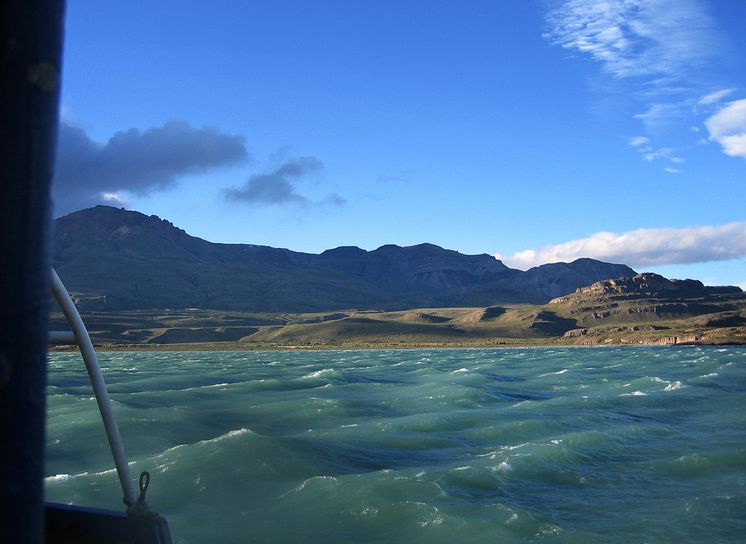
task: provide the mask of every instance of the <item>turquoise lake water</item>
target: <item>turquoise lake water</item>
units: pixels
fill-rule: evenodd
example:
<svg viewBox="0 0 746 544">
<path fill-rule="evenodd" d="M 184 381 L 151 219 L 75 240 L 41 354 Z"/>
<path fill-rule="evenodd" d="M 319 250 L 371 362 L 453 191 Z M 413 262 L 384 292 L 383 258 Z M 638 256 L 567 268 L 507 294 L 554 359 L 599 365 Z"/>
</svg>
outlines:
<svg viewBox="0 0 746 544">
<path fill-rule="evenodd" d="M 387 350 L 369 351 L 105 353 L 100 356 L 134 474 L 147 469 L 152 476 L 147 502 L 167 517 L 175 542 L 381 543 L 646 542 L 743 542 L 746 534 L 746 348 L 725 347 L 652 348 Z M 121 492 L 82 360 L 76 354 L 55 353 L 49 363 L 47 454 L 45 489 L 47 500 L 122 510 Z"/>
</svg>

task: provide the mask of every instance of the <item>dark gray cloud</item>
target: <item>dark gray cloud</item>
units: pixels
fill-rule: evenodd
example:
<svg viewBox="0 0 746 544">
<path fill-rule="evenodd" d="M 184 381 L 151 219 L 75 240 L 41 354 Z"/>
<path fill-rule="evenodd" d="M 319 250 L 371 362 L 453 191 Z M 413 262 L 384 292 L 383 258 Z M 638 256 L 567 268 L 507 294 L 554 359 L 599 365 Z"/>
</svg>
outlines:
<svg viewBox="0 0 746 544">
<path fill-rule="evenodd" d="M 93 141 L 84 130 L 62 121 L 60 125 L 56 175 L 53 187 L 56 211 L 58 215 L 102 202 L 116 200 L 118 191 L 125 191 L 141 195 L 168 188 L 181 176 L 204 172 L 212 168 L 233 164 L 249 159 L 243 136 L 225 133 L 214 127 L 196 128 L 183 121 L 171 121 L 162 126 L 143 130 L 133 129 L 117 132 L 104 144 Z"/>
<path fill-rule="evenodd" d="M 285 204 L 290 203 L 309 204 L 308 198 L 298 193 L 295 184 L 301 177 L 321 171 L 323 167 L 322 161 L 313 156 L 292 159 L 288 160 L 268 174 L 262 174 L 252 175 L 243 187 L 226 189 L 225 195 L 228 200 L 245 202 L 253 204 Z"/>
</svg>

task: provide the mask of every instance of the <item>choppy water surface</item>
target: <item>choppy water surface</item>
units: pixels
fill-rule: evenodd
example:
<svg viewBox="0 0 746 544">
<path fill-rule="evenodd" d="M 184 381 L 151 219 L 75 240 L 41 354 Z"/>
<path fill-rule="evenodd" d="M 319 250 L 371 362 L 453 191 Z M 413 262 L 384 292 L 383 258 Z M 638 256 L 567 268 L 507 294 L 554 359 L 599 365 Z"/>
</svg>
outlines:
<svg viewBox="0 0 746 544">
<path fill-rule="evenodd" d="M 111 353 L 100 357 L 135 474 L 147 469 L 153 475 L 148 502 L 168 518 L 176 542 L 424 542 L 428 544 L 462 542 L 739 542 L 746 534 L 746 348 L 508 349 L 270 352 Z M 50 355 L 46 499 L 121 510 L 121 494 L 96 406 L 80 357 L 72 354 Z"/>
</svg>

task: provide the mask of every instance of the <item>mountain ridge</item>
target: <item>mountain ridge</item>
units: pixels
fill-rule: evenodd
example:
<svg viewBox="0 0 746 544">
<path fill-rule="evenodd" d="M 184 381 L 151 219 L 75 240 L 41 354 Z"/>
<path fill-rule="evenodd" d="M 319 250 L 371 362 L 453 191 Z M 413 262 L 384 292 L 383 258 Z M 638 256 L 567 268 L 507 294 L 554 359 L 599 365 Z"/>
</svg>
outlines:
<svg viewBox="0 0 746 544">
<path fill-rule="evenodd" d="M 323 311 L 349 308 L 387 310 L 422 307 L 487 306 L 502 302 L 543 303 L 601 280 L 632 277 L 637 273 L 627 266 L 588 259 L 543 265 L 524 272 L 510 268 L 490 254 L 467 255 L 429 243 L 410 246 L 384 245 L 371 251 L 352 246 L 341 246 L 316 254 L 253 244 L 228 244 L 211 242 L 194 236 L 158 216 L 106 206 L 96 206 L 61 217 L 55 223 L 53 263 L 77 301 L 85 309 L 133 310 L 155 308 L 202 308 L 253 311 Z"/>
</svg>

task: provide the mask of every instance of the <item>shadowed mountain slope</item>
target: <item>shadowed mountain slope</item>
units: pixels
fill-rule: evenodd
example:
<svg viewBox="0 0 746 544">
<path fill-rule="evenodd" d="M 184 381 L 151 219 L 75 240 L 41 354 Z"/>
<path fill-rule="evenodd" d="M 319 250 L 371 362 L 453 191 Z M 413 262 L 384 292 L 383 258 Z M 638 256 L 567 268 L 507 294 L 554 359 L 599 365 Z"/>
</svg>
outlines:
<svg viewBox="0 0 746 544">
<path fill-rule="evenodd" d="M 601 280 L 632 277 L 636 273 L 629 267 L 587 259 L 541 266 L 525 272 L 511 269 L 490 255 L 465 255 L 430 244 L 405 247 L 386 245 L 370 252 L 356 247 L 338 247 L 317 255 L 257 245 L 212 243 L 189 235 L 166 220 L 132 211 L 97 205 L 56 220 L 54 240 L 54 266 L 83 309 L 124 310 L 163 308 L 204 308 L 247 311 L 304 312 L 351 308 L 392 310 L 419 307 L 489 306 L 501 302 L 543 303 Z"/>
</svg>

